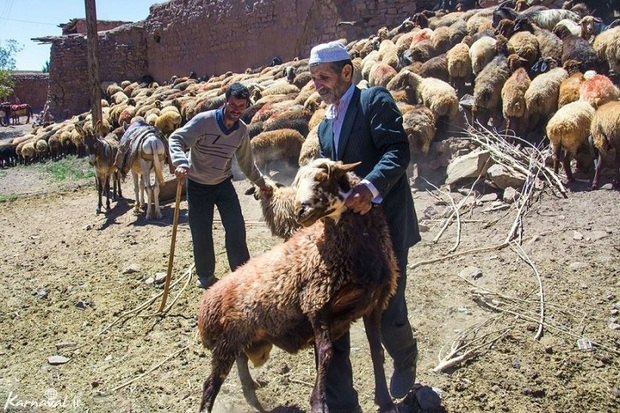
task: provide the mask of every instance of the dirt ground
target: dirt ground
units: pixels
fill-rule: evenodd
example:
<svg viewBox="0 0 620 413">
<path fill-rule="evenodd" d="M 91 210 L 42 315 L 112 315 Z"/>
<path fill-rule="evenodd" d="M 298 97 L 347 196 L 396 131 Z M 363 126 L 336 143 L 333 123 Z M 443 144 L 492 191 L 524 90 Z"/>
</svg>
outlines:
<svg viewBox="0 0 620 413">
<path fill-rule="evenodd" d="M 517 216 L 516 207 L 477 197 L 470 211 L 444 229 L 452 198 L 457 203 L 465 196 L 457 192 L 413 189 L 416 208 L 423 230 L 423 241 L 410 250 L 407 297 L 410 318 L 419 339 L 418 383 L 437 389 L 446 412 L 620 412 L 620 330 L 617 322 L 620 305 L 620 195 L 607 183 L 599 190 L 591 192 L 584 180 L 571 188 L 566 199 L 547 189 L 535 199 L 522 220 L 521 242 L 501 248 Z M 123 184 L 125 199 L 113 203 L 111 213 L 96 215 L 96 192 L 92 181 L 56 183 L 32 166 L 0 170 L 0 196 L 16 199 L 0 203 L 1 242 L 0 247 L 0 404 L 8 411 L 117 412 L 198 412 L 203 380 L 208 375 L 210 355 L 198 341 L 195 315 L 201 292 L 189 277 L 192 258 L 186 201 L 181 202 L 173 269 L 173 286 L 167 303 L 173 305 L 164 317 L 157 316 L 162 288 L 146 283 L 147 278 L 167 271 L 175 202 L 164 204 L 162 221 L 150 221 L 132 211 L 133 189 L 131 177 Z M 303 413 L 309 410 L 309 397 L 315 374 L 312 350 L 290 355 L 276 349 L 264 367 L 250 370 L 262 387 L 257 394 L 268 411 L 276 413 Z M 364 412 L 373 412 L 373 373 L 361 322 L 352 328 L 354 379 Z M 245 180 L 235 180 L 245 214 L 251 255 L 258 255 L 280 241 L 271 236 L 261 219 L 257 201 L 242 193 L 250 184 Z M 234 368 L 216 400 L 215 412 L 249 412 Z M 449 350 L 460 343 L 471 351 L 465 361 L 438 373 L 432 371 Z M 217 276 L 227 274 L 222 226 L 216 222 Z M 391 375 L 391 364 L 386 362 L 386 373 Z M 542 319 L 542 336 L 536 339 Z"/>
</svg>

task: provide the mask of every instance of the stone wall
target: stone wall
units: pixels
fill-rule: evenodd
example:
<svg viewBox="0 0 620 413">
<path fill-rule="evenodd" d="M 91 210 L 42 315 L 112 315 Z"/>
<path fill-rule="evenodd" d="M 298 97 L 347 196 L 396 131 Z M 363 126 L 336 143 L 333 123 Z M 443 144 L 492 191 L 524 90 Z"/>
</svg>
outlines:
<svg viewBox="0 0 620 413">
<path fill-rule="evenodd" d="M 160 83 L 175 75 L 186 75 L 193 71 L 199 75 L 215 75 L 230 71 L 241 72 L 248 68 L 256 68 L 269 64 L 274 56 L 278 56 L 284 61 L 307 57 L 312 46 L 321 42 L 344 38 L 351 40 L 360 39 L 375 33 L 382 26 L 395 27 L 418 10 L 432 7 L 435 1 L 385 0 L 368 1 L 364 0 L 227 0 L 172 0 L 165 3 L 152 5 L 147 20 L 99 33 L 99 63 L 102 81 L 138 80 L 147 74 Z M 48 94 L 49 110 L 58 120 L 89 110 L 89 76 L 87 70 L 87 46 L 84 34 L 71 34 L 47 39 L 52 44 L 50 63 L 50 85 Z"/>
<path fill-rule="evenodd" d="M 13 72 L 12 75 L 14 81 L 13 94 L 7 98 L 9 101 L 14 102 L 19 98 L 19 102 L 29 104 L 35 113 L 42 111 L 46 102 L 49 78 L 48 73 L 30 72 Z"/>
</svg>

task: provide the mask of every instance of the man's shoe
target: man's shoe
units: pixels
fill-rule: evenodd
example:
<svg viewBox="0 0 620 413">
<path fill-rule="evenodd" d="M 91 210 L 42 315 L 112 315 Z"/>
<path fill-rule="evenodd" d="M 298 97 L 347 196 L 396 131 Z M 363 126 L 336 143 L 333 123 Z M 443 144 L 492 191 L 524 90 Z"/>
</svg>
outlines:
<svg viewBox="0 0 620 413">
<path fill-rule="evenodd" d="M 345 409 L 347 410 L 339 409 L 335 410 L 329 409 L 330 413 L 364 413 L 359 405 L 357 408 L 351 409 Z"/>
<path fill-rule="evenodd" d="M 390 381 L 390 393 L 393 398 L 402 398 L 406 396 L 413 386 L 415 381 L 415 367 L 410 368 L 402 369 L 403 370 L 395 369 Z"/>
<path fill-rule="evenodd" d="M 211 277 L 206 280 L 204 280 L 198 279 L 196 282 L 196 287 L 200 288 L 207 289 L 211 286 L 216 283 L 217 279 L 215 277 Z"/>
</svg>

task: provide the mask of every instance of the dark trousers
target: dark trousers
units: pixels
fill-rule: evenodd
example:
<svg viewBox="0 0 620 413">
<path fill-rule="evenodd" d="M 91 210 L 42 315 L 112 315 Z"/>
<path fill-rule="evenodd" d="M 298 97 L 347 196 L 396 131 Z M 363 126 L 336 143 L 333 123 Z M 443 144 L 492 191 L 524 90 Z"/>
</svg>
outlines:
<svg viewBox="0 0 620 413">
<path fill-rule="evenodd" d="M 408 320 L 405 296 L 408 249 L 395 251 L 399 270 L 401 275 L 398 280 L 397 289 L 382 317 L 381 325 L 382 341 L 385 349 L 394 362 L 394 368 L 399 369 L 411 368 L 414 364 L 417 353 L 417 342 L 413 335 L 412 329 Z M 350 336 L 348 333 L 333 343 L 333 356 L 327 374 L 327 401 L 330 411 L 342 412 L 353 411 L 359 406 L 357 391 L 353 388 L 352 369 L 349 357 L 350 351 Z"/>
<path fill-rule="evenodd" d="M 213 240 L 213 229 L 214 207 L 217 206 L 225 232 L 225 245 L 230 269 L 234 270 L 250 258 L 246 240 L 245 224 L 238 197 L 231 179 L 215 185 L 204 185 L 188 179 L 187 184 L 188 220 L 192 236 L 194 260 L 197 274 L 201 281 L 205 281 L 214 276 L 215 272 L 215 254 Z"/>
</svg>

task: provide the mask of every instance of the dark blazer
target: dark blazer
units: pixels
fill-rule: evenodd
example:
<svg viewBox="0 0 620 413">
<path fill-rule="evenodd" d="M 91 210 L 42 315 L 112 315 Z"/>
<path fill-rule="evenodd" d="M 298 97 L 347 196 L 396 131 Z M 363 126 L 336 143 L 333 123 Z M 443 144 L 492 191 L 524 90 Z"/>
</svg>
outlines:
<svg viewBox="0 0 620 413">
<path fill-rule="evenodd" d="M 406 173 L 406 169 L 410 160 L 410 155 L 408 139 L 402 125 L 402 115 L 389 92 L 384 87 L 374 87 L 362 90 L 356 87 L 345 116 L 340 135 L 337 156 L 334 152 L 333 142 L 332 119 L 323 119 L 318 130 L 321 156 L 346 163 L 362 162 L 353 172 L 369 181 L 377 188 L 383 198 L 382 204 L 390 229 L 395 250 L 402 250 L 411 247 L 421 239 L 412 197 Z"/>
</svg>

